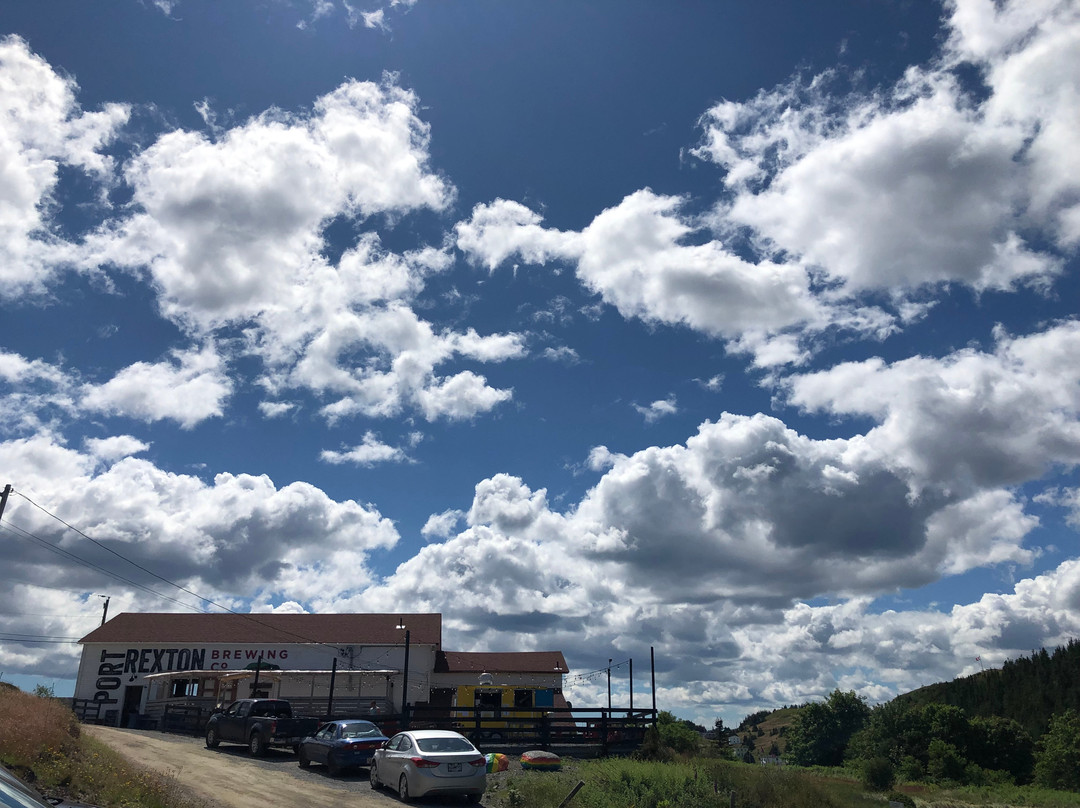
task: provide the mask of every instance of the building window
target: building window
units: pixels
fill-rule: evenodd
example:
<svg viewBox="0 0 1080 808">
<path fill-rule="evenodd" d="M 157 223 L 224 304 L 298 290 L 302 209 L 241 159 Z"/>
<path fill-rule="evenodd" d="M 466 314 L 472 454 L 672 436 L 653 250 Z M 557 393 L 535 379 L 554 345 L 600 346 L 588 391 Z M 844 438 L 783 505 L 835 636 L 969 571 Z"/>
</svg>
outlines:
<svg viewBox="0 0 1080 808">
<path fill-rule="evenodd" d="M 185 697 L 194 697 L 199 695 L 200 687 L 200 681 L 197 679 L 177 679 L 172 681 L 170 695 L 171 698 Z"/>
<path fill-rule="evenodd" d="M 533 691 L 528 689 L 519 689 L 514 691 L 514 704 L 515 708 L 520 709 L 530 708 L 533 707 Z"/>
</svg>

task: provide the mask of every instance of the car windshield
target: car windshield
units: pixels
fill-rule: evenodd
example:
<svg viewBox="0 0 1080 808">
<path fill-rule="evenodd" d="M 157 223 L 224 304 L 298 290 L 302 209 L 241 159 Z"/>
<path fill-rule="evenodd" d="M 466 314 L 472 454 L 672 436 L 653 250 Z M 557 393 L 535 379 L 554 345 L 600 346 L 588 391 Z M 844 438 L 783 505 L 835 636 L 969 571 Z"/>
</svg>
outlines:
<svg viewBox="0 0 1080 808">
<path fill-rule="evenodd" d="M 476 751 L 469 741 L 463 738 L 445 737 L 439 737 L 437 738 L 418 738 L 417 743 L 420 750 L 427 753 L 450 752 L 469 752 Z"/>
<path fill-rule="evenodd" d="M 370 722 L 355 722 L 342 725 L 341 738 L 356 738 L 381 736 L 382 734 L 379 728 Z"/>
<path fill-rule="evenodd" d="M 42 808 L 50 804 L 31 795 L 28 791 L 28 787 L 23 786 L 12 778 L 10 782 L 6 777 L 0 780 L 0 805 L 4 808 Z"/>
</svg>

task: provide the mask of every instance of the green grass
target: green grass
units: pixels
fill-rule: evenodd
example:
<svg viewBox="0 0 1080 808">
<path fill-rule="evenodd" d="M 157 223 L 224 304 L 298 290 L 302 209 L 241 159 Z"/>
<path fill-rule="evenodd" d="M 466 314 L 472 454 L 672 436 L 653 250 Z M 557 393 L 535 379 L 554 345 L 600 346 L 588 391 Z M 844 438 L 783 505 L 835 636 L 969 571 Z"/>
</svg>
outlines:
<svg viewBox="0 0 1080 808">
<path fill-rule="evenodd" d="M 59 700 L 43 698 L 16 690 L 1 689 L 0 694 L 0 761 L 47 796 L 81 801 L 109 808 L 204 808 L 205 803 L 190 796 L 175 778 L 132 765 L 121 756 L 103 744 L 81 733 L 80 726 L 71 711 Z"/>
<path fill-rule="evenodd" d="M 955 788 L 943 788 L 928 796 L 923 803 L 930 808 L 945 808 L 975 806 L 1008 806 L 1012 807 L 1029 806 L 1036 808 L 1075 808 L 1080 805 L 1080 794 L 1060 791 L 1033 786 L 998 785 L 991 787 L 968 786 Z"/>
<path fill-rule="evenodd" d="M 560 772 L 525 772 L 503 780 L 493 780 L 484 803 L 501 808 L 557 808 L 579 780 L 586 784 L 571 801 L 571 808 L 728 808 L 732 791 L 738 808 L 881 808 L 886 804 L 881 797 L 866 796 L 857 784 L 840 782 L 823 784 L 808 776 L 772 767 L 761 767 L 707 759 L 662 763 L 615 758 L 592 761 L 565 760 Z"/>
<path fill-rule="evenodd" d="M 853 772 L 843 769 L 802 769 L 742 764 L 702 757 L 672 762 L 654 762 L 619 758 L 585 761 L 564 758 L 561 772 L 526 771 L 490 777 L 485 803 L 495 808 L 557 808 L 580 780 L 586 784 L 572 799 L 569 808 L 729 808 L 732 791 L 738 808 L 886 808 L 886 795 L 867 792 Z M 974 806 L 1049 808 L 1080 808 L 1080 794 L 1023 786 L 1000 785 L 989 787 L 942 788 L 921 783 L 899 785 L 896 790 L 913 798 L 918 808 L 970 808 Z"/>
</svg>

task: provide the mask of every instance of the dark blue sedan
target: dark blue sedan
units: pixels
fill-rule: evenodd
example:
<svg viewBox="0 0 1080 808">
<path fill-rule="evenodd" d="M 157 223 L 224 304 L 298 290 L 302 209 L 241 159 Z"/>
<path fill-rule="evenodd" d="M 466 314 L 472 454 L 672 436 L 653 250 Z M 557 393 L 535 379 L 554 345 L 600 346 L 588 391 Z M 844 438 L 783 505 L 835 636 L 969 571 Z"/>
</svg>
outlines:
<svg viewBox="0 0 1080 808">
<path fill-rule="evenodd" d="M 364 720 L 345 719 L 332 721 L 322 725 L 314 735 L 304 739 L 298 747 L 299 767 L 307 768 L 312 762 L 325 764 L 330 774 L 335 776 L 345 770 L 368 765 L 375 750 L 381 747 L 388 739 L 374 723 Z"/>
</svg>

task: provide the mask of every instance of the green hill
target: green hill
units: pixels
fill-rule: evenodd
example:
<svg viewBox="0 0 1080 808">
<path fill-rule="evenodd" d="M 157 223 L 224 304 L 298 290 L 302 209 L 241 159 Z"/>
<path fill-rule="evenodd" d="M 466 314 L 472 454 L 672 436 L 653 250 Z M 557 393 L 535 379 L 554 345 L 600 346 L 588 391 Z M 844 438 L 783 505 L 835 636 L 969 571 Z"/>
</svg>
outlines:
<svg viewBox="0 0 1080 808">
<path fill-rule="evenodd" d="M 734 732 L 741 738 L 750 737 L 752 741 L 752 751 L 756 759 L 772 753 L 775 745 L 776 752 L 782 755 L 787 746 L 786 728 L 792 721 L 799 708 L 795 707 L 786 707 L 771 711 L 763 711 L 747 716 Z"/>
<path fill-rule="evenodd" d="M 1044 649 L 1033 652 L 1031 656 L 1006 661 L 1004 666 L 946 682 L 935 683 L 898 696 L 893 700 L 916 706 L 935 703 L 957 706 L 970 717 L 998 717 L 1015 719 L 1036 739 L 1046 732 L 1051 716 L 1070 708 L 1080 712 L 1080 640 L 1072 640 L 1051 652 Z M 786 745 L 786 730 L 801 708 L 787 707 L 771 711 L 763 711 L 747 716 L 734 732 L 742 737 L 748 734 L 755 738 L 755 753 L 765 753 L 775 739 L 782 751 Z"/>
<path fill-rule="evenodd" d="M 1041 649 L 1030 656 L 1007 661 L 1001 669 L 992 669 L 951 681 L 929 685 L 899 696 L 895 699 L 917 705 L 940 703 L 958 707 L 971 717 L 997 716 L 1017 720 L 1035 739 L 1045 733 L 1051 717 L 1069 708 L 1080 711 L 1080 641 L 1070 640 L 1067 644 L 1051 652 Z"/>
</svg>

